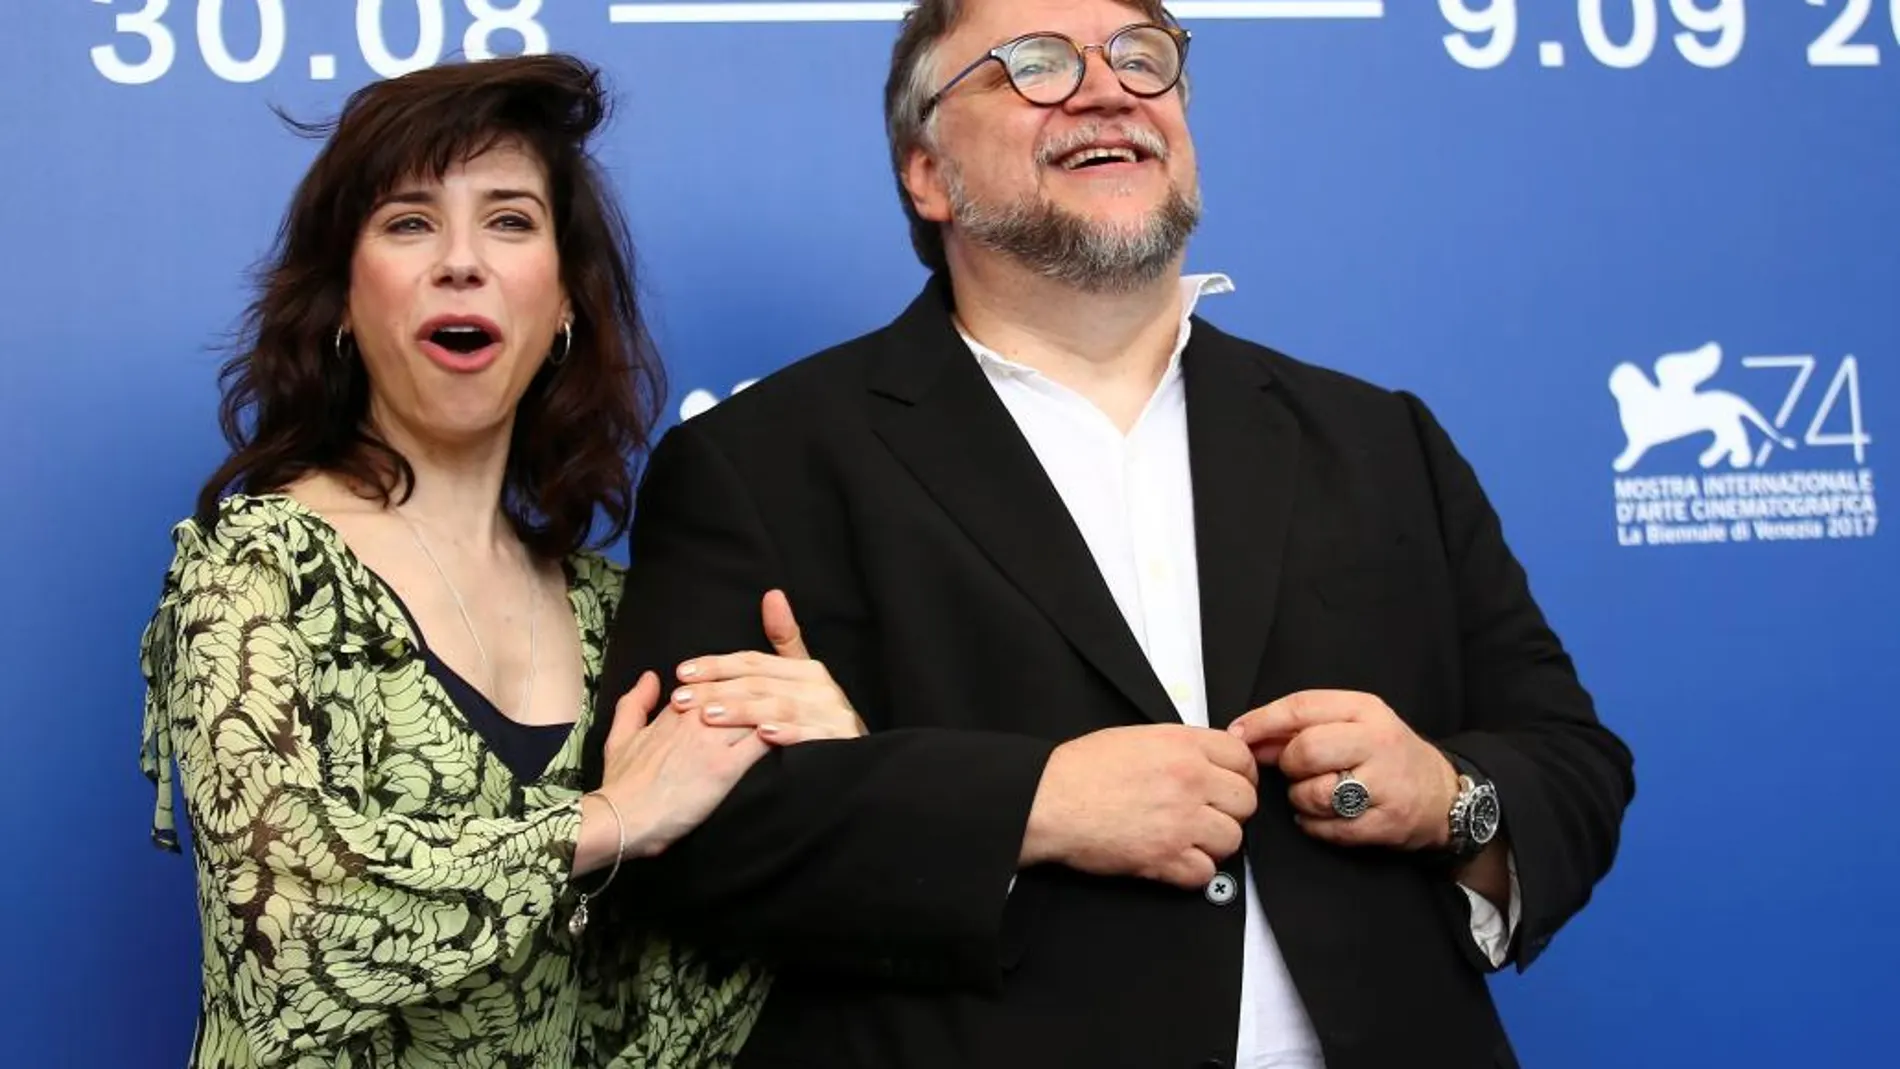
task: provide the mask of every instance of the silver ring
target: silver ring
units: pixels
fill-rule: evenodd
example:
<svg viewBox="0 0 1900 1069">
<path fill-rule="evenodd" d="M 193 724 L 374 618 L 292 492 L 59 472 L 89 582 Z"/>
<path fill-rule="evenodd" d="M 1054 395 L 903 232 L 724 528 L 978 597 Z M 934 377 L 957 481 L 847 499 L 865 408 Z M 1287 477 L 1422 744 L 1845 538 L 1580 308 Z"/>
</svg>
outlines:
<svg viewBox="0 0 1900 1069">
<path fill-rule="evenodd" d="M 1366 786 L 1349 772 L 1341 772 L 1339 780 L 1333 789 L 1331 797 L 1331 804 L 1334 812 L 1341 818 L 1349 820 L 1355 819 L 1364 814 L 1371 806 L 1371 795 Z"/>
</svg>

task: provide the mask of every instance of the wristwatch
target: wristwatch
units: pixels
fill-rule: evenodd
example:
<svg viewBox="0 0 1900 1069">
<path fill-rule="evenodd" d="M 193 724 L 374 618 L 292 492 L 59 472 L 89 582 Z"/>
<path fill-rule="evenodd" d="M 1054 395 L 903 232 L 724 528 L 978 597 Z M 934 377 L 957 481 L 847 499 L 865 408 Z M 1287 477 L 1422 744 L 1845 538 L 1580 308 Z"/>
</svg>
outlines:
<svg viewBox="0 0 1900 1069">
<path fill-rule="evenodd" d="M 1446 752 L 1447 757 L 1458 774 L 1459 791 L 1449 811 L 1449 851 L 1455 859 L 1464 860 L 1474 857 L 1483 851 L 1496 835 L 1501 822 L 1501 811 L 1495 787 L 1475 766 L 1457 755 Z"/>
</svg>

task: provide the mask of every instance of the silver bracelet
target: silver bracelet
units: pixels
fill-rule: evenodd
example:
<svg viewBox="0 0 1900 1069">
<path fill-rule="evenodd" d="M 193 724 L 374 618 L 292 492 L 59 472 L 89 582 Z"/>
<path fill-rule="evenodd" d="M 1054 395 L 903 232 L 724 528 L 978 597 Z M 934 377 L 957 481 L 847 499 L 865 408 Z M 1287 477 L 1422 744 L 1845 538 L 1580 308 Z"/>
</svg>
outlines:
<svg viewBox="0 0 1900 1069">
<path fill-rule="evenodd" d="M 618 846 L 609 875 L 603 883 L 591 892 L 582 892 L 568 924 L 569 934 L 577 939 L 581 937 L 588 923 L 588 903 L 604 891 L 612 882 L 627 851 L 626 831 L 624 821 L 616 803 L 608 796 L 598 791 L 583 794 L 582 799 L 590 796 L 599 798 L 607 804 L 614 815 L 618 839 Z"/>
</svg>

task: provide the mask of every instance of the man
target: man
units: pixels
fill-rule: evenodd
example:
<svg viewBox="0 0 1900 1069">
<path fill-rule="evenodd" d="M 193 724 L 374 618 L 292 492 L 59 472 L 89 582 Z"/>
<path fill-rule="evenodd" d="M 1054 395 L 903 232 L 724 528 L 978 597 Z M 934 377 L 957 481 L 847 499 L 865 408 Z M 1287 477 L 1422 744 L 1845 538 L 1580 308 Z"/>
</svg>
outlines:
<svg viewBox="0 0 1900 1069">
<path fill-rule="evenodd" d="M 1220 332 L 1193 312 L 1227 280 L 1179 274 L 1199 202 L 1180 79 L 1187 39 L 1156 4 L 1101 0 L 922 2 L 903 26 L 886 94 L 893 163 L 930 285 L 888 327 L 802 361 L 671 432 L 656 449 L 641 490 L 628 586 L 602 689 L 605 705 L 648 667 L 671 676 L 684 712 L 799 701 L 803 678 L 742 695 L 721 682 L 728 659 L 681 660 L 705 649 L 764 650 L 759 597 L 787 591 L 810 649 L 854 700 L 870 735 L 774 751 L 700 829 L 626 879 L 636 912 L 718 951 L 768 960 L 779 975 L 740 1066 L 905 1069 L 1514 1066 L 1485 978 L 1509 962 L 1526 968 L 1609 870 L 1633 784 L 1630 754 L 1604 726 L 1536 605 L 1473 473 L 1420 401 L 1325 371 Z"/>
</svg>

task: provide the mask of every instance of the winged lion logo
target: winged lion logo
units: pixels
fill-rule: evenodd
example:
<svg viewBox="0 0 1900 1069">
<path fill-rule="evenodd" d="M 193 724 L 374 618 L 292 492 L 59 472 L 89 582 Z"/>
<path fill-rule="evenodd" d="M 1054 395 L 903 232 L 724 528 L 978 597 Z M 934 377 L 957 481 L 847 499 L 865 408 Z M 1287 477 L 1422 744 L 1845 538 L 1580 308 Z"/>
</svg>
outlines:
<svg viewBox="0 0 1900 1069">
<path fill-rule="evenodd" d="M 1713 443 L 1698 457 L 1702 468 L 1712 468 L 1725 457 L 1733 469 L 1749 466 L 1753 452 L 1746 424 L 1752 424 L 1781 447 L 1793 450 L 1796 443 L 1780 433 L 1748 401 L 1735 393 L 1721 390 L 1696 390 L 1719 370 L 1723 356 L 1719 345 L 1712 341 L 1692 350 L 1665 354 L 1655 361 L 1655 383 L 1635 363 L 1622 362 L 1610 374 L 1608 386 L 1617 403 L 1627 446 L 1611 465 L 1618 474 L 1629 471 L 1651 447 L 1699 434 L 1713 434 Z"/>
</svg>

